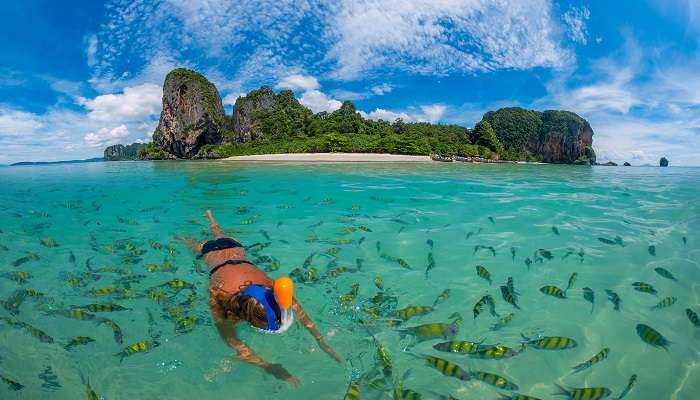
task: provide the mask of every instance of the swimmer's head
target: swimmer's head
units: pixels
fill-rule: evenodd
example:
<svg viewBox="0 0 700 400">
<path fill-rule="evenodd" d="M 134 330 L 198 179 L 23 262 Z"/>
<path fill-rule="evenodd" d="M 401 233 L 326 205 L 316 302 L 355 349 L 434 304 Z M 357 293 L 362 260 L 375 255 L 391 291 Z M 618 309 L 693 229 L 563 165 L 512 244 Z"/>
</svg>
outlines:
<svg viewBox="0 0 700 400">
<path fill-rule="evenodd" d="M 233 301 L 238 304 L 232 304 L 233 308 L 237 310 L 237 314 L 243 319 L 247 321 L 254 327 L 267 331 L 276 331 L 280 329 L 281 323 L 281 311 L 272 291 L 270 289 L 257 285 L 251 284 L 242 291 L 238 298 Z"/>
</svg>

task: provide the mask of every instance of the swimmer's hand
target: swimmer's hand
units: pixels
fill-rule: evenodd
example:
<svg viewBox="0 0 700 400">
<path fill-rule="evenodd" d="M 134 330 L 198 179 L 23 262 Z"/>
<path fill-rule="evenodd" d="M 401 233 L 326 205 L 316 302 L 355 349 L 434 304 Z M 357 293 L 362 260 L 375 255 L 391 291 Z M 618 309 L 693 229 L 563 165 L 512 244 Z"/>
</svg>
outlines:
<svg viewBox="0 0 700 400">
<path fill-rule="evenodd" d="M 263 367 L 266 372 L 272 375 L 278 379 L 283 380 L 291 384 L 296 387 L 298 387 L 301 381 L 296 377 L 292 376 L 281 364 L 275 363 L 267 364 Z"/>
</svg>

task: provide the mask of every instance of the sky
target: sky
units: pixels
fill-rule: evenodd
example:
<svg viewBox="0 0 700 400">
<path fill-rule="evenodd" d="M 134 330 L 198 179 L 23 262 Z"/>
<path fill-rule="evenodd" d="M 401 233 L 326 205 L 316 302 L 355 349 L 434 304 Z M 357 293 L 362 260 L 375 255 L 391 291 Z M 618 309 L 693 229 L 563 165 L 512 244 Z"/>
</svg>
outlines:
<svg viewBox="0 0 700 400">
<path fill-rule="evenodd" d="M 661 156 L 668 157 L 672 165 L 700 165 L 700 0 L 555 1 L 551 0 L 296 0 L 198 0 L 79 1 L 28 0 L 0 2 L 0 164 L 29 160 L 46 161 L 100 157 L 107 145 L 148 141 L 160 118 L 163 78 L 174 67 L 188 67 L 201 72 L 217 86 L 229 115 L 236 97 L 266 84 L 276 90 L 292 89 L 303 104 L 316 112 L 337 109 L 343 100 L 352 100 L 365 117 L 376 119 L 417 121 L 474 126 L 486 111 L 512 105 L 538 110 L 561 109 L 575 112 L 587 119 L 595 132 L 593 143 L 600 161 L 630 162 L 634 165 L 656 164 Z"/>
</svg>

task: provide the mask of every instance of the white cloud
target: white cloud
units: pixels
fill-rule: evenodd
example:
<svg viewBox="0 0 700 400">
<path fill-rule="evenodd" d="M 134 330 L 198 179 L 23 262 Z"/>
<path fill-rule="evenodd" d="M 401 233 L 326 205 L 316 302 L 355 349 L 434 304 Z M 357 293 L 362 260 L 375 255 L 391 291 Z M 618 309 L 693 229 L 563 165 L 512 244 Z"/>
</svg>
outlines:
<svg viewBox="0 0 700 400">
<path fill-rule="evenodd" d="M 355 79 L 364 72 L 381 66 L 425 75 L 442 75 L 453 72 L 483 71 L 502 68 L 525 69 L 535 67 L 560 67 L 572 59 L 573 55 L 558 44 L 557 27 L 551 16 L 552 8 L 548 0 L 487 1 L 467 0 L 419 0 L 408 2 L 397 0 L 378 1 L 366 0 L 339 3 L 327 26 L 332 40 L 327 57 L 338 63 L 331 75 L 339 79 Z"/>
<path fill-rule="evenodd" d="M 88 45 L 86 49 L 87 64 L 90 68 L 96 64 L 96 56 L 97 50 L 98 40 L 96 35 L 93 34 L 88 37 Z"/>
<path fill-rule="evenodd" d="M 290 89 L 294 91 L 300 90 L 301 91 L 306 91 L 317 90 L 320 86 L 318 81 L 315 77 L 306 75 L 297 74 L 293 74 L 285 77 L 278 82 L 277 88 L 284 89 Z"/>
<path fill-rule="evenodd" d="M 393 87 L 390 85 L 386 83 L 381 83 L 383 84 L 373 86 L 373 87 L 369 90 L 376 95 L 381 96 L 392 91 Z"/>
<path fill-rule="evenodd" d="M 440 120 L 446 111 L 447 107 L 441 104 L 435 104 L 431 105 L 424 105 L 420 106 L 426 121 L 429 122 L 434 123 Z"/>
<path fill-rule="evenodd" d="M 359 113 L 365 118 L 376 120 L 383 120 L 392 123 L 397 119 L 401 119 L 405 122 L 413 122 L 414 118 L 406 113 L 404 112 L 396 112 L 379 108 L 377 108 L 369 113 L 361 112 Z"/>
<path fill-rule="evenodd" d="M 222 100 L 223 105 L 235 105 L 235 103 L 238 97 L 242 97 L 246 96 L 246 93 L 241 92 L 239 93 L 230 93 L 225 96 Z"/>
<path fill-rule="evenodd" d="M 588 33 L 586 25 L 587 22 L 590 18 L 590 10 L 586 6 L 581 7 L 572 7 L 562 16 L 568 28 L 569 37 L 575 42 L 586 45 L 588 38 Z"/>
<path fill-rule="evenodd" d="M 324 93 L 318 90 L 310 90 L 303 93 L 299 99 L 300 103 L 312 110 L 315 113 L 323 111 L 334 111 L 340 108 L 342 104 L 341 102 L 328 96 Z"/>
<path fill-rule="evenodd" d="M 105 122 L 120 122 L 140 120 L 153 115 L 159 114 L 162 106 L 162 90 L 160 86 L 152 84 L 142 84 L 142 85 L 131 87 L 126 87 L 122 93 L 101 95 L 93 99 L 79 98 L 78 102 L 88 110 L 88 117 L 95 120 Z"/>
<path fill-rule="evenodd" d="M 0 108 L 0 138 L 15 138 L 25 136 L 29 136 L 33 134 L 44 125 L 34 114 L 22 111 L 5 108 Z"/>
<path fill-rule="evenodd" d="M 384 120 L 392 123 L 397 119 L 401 119 L 405 122 L 427 122 L 434 123 L 439 122 L 448 109 L 447 106 L 440 104 L 432 104 L 430 105 L 420 105 L 417 110 L 413 108 L 403 111 L 395 111 L 378 108 L 368 113 L 360 111 L 360 114 L 365 118 L 376 120 Z"/>
<path fill-rule="evenodd" d="M 87 145 L 93 147 L 104 147 L 109 145 L 118 144 L 123 139 L 129 136 L 129 133 L 126 125 L 121 125 L 110 129 L 106 128 L 102 128 L 95 132 L 90 132 L 84 136 L 84 140 Z"/>
<path fill-rule="evenodd" d="M 133 87 L 135 78 L 147 73 L 133 68 L 140 63 L 150 67 L 166 61 L 179 66 L 189 60 L 207 60 L 207 76 L 222 75 L 229 86 L 221 89 L 240 91 L 254 84 L 273 84 L 281 78 L 304 71 L 318 77 L 349 80 L 382 70 L 441 76 L 446 74 L 501 69 L 526 69 L 534 67 L 558 67 L 569 64 L 574 58 L 573 53 L 561 45 L 561 21 L 554 15 L 551 0 L 417 0 L 409 2 L 398 0 L 377 1 L 289 0 L 262 1 L 206 0 L 198 1 L 173 0 L 165 2 L 136 1 L 128 4 L 115 1 L 108 9 L 106 21 L 97 35 L 93 83 L 105 91 L 105 84 L 125 80 Z M 311 81 L 303 84 L 300 90 L 317 90 Z"/>
</svg>

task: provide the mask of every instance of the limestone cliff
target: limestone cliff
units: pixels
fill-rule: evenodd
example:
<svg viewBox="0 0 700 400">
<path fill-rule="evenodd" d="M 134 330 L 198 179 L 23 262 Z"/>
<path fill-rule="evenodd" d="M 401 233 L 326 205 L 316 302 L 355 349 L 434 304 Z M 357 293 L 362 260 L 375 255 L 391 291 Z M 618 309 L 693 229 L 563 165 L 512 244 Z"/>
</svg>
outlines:
<svg viewBox="0 0 700 400">
<path fill-rule="evenodd" d="M 183 68 L 179 68 L 172 71 L 166 76 L 163 89 L 163 109 L 161 113 L 159 124 L 153 135 L 153 141 L 158 144 L 160 148 L 178 158 L 191 158 L 196 155 L 202 145 L 209 144 L 220 144 L 228 127 L 221 99 L 215 86 L 209 82 L 206 78 L 194 71 Z"/>
<path fill-rule="evenodd" d="M 140 150 L 146 146 L 146 144 L 140 143 L 135 143 L 125 146 L 120 144 L 107 147 L 104 151 L 104 159 L 107 161 L 115 161 L 138 160 L 138 155 Z"/>
<path fill-rule="evenodd" d="M 551 110 L 540 112 L 514 107 L 489 112 L 484 115 L 483 119 L 489 122 L 507 152 L 518 154 L 534 154 L 544 162 L 557 163 L 572 163 L 576 162 L 590 164 L 595 163 L 595 153 L 592 147 L 593 131 L 586 120 L 572 112 Z"/>
</svg>

